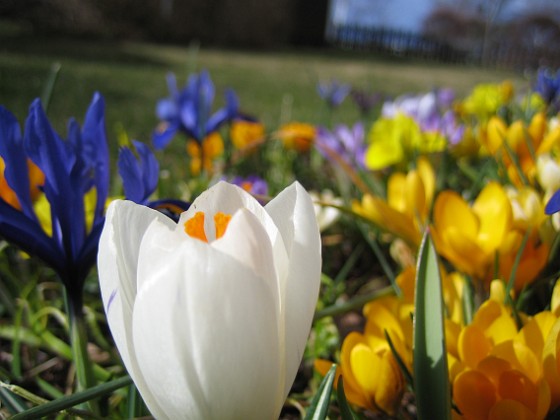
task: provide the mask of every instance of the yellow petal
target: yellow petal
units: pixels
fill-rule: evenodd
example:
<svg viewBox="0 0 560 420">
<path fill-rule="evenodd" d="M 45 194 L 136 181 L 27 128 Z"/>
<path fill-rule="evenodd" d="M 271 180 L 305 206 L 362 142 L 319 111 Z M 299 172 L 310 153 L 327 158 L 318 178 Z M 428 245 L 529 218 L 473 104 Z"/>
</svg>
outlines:
<svg viewBox="0 0 560 420">
<path fill-rule="evenodd" d="M 538 380 L 540 381 L 537 383 L 538 391 L 538 397 L 537 406 L 535 410 L 538 419 L 544 419 L 550 410 L 551 406 L 552 397 L 550 388 L 547 382 L 543 379 Z"/>
<path fill-rule="evenodd" d="M 399 137 L 392 134 L 395 129 L 393 120 L 381 118 L 373 125 L 368 136 L 370 144 L 365 155 L 365 163 L 368 168 L 374 170 L 382 169 L 391 165 L 403 161 L 405 154 L 404 149 Z"/>
<path fill-rule="evenodd" d="M 507 127 L 503 120 L 501 118 L 494 116 L 489 121 L 487 127 L 487 141 L 486 145 L 489 152 L 492 154 L 496 153 L 501 147 L 506 137 Z"/>
<path fill-rule="evenodd" d="M 493 300 L 487 300 L 480 306 L 474 317 L 473 322 L 475 324 L 485 331 L 497 318 L 503 314 L 506 310 L 501 301 L 500 302 Z"/>
<path fill-rule="evenodd" d="M 496 401 L 496 391 L 489 379 L 480 372 L 471 370 L 460 373 L 455 380 L 453 384 L 453 399 L 460 411 L 466 419 L 486 419 L 492 407 Z"/>
<path fill-rule="evenodd" d="M 381 358 L 381 363 L 378 370 L 375 375 L 378 377 L 379 386 L 375 395 L 375 404 L 385 412 L 390 415 L 394 415 L 402 397 L 404 389 L 405 382 L 399 367 L 397 365 L 390 351 L 386 351 Z"/>
<path fill-rule="evenodd" d="M 450 382 L 453 383 L 456 378 L 459 374 L 467 369 L 467 366 L 462 362 L 454 356 L 448 352 L 447 357 L 449 377 Z"/>
<path fill-rule="evenodd" d="M 400 212 L 392 208 L 383 200 L 377 197 L 371 196 L 364 196 L 364 203 L 363 208 L 366 209 L 366 216 L 373 220 L 381 228 L 401 238 L 413 246 L 417 246 L 421 239 L 420 233 L 416 228 L 412 219 Z M 366 197 L 368 202 L 365 203 Z"/>
<path fill-rule="evenodd" d="M 551 310 L 556 316 L 560 316 L 560 281 L 557 280 L 555 283 L 552 294 L 551 299 Z"/>
<path fill-rule="evenodd" d="M 461 332 L 458 341 L 458 353 L 462 361 L 468 366 L 472 368 L 476 368 L 479 362 L 483 359 L 490 353 L 492 346 L 490 340 L 485 336 L 483 331 L 473 324 L 466 326 Z"/>
<path fill-rule="evenodd" d="M 439 232 L 445 232 L 448 228 L 453 227 L 460 230 L 463 235 L 468 238 L 473 239 L 477 237 L 479 228 L 479 221 L 477 217 L 472 211 L 466 202 L 455 191 L 443 191 L 437 197 L 434 206 L 434 225 Z"/>
<path fill-rule="evenodd" d="M 456 358 L 459 355 L 458 350 L 458 342 L 459 336 L 461 332 L 461 327 L 459 324 L 448 319 L 444 319 L 445 332 L 446 346 L 448 354 L 454 355 Z"/>
<path fill-rule="evenodd" d="M 364 391 L 364 392 L 370 396 L 374 396 L 379 386 L 382 386 L 379 380 L 379 371 L 381 367 L 381 359 L 376 353 L 372 351 L 370 347 L 365 344 L 360 343 L 352 348 L 350 355 L 350 365 L 355 378 L 357 382 Z"/>
<path fill-rule="evenodd" d="M 497 402 L 492 408 L 489 413 L 488 420 L 501 420 L 505 419 L 512 420 L 536 420 L 535 414 L 527 407 L 521 403 L 517 401 L 513 400 L 503 400 Z"/>
<path fill-rule="evenodd" d="M 506 314 L 503 314 L 495 320 L 485 331 L 487 337 L 491 337 L 492 340 L 495 345 L 502 342 L 507 340 L 511 340 L 517 333 L 517 327 L 515 322 L 512 317 Z"/>
<path fill-rule="evenodd" d="M 493 355 L 489 355 L 480 361 L 478 365 L 477 370 L 484 373 L 485 376 L 493 383 L 496 388 L 498 388 L 500 381 L 501 375 L 505 372 L 511 370 L 511 364 L 507 361 L 498 357 Z"/>
<path fill-rule="evenodd" d="M 499 248 L 507 232 L 511 229 L 512 219 L 512 211 L 510 201 L 502 187 L 497 182 L 491 182 L 483 189 L 473 204 L 473 210 L 480 220 L 480 226 L 478 236 L 478 242 L 482 248 L 489 252 L 493 252 Z"/>
<path fill-rule="evenodd" d="M 498 392 L 500 399 L 509 400 L 514 400 L 519 402 L 532 411 L 536 411 L 538 402 L 539 395 L 537 386 L 525 375 L 521 372 L 514 370 L 510 370 L 502 373 L 498 387 Z"/>
<path fill-rule="evenodd" d="M 332 366 L 334 364 L 331 361 L 322 359 L 315 359 L 314 362 L 314 369 L 318 372 L 323 376 L 325 376 Z M 339 368 L 336 369 L 339 370 Z M 336 385 L 336 380 L 335 383 Z"/>
<path fill-rule="evenodd" d="M 506 294 L 505 291 L 506 291 L 504 282 L 500 280 L 492 280 L 490 284 L 490 299 L 500 303 L 505 301 Z"/>
<path fill-rule="evenodd" d="M 426 203 L 431 203 L 433 199 L 435 190 L 435 186 L 436 180 L 434 171 L 428 159 L 422 156 L 418 159 L 417 164 L 417 170 L 422 181 L 424 187 L 425 193 Z"/>
<path fill-rule="evenodd" d="M 530 137 L 534 145 L 538 145 L 544 137 L 547 127 L 548 123 L 547 118 L 544 112 L 537 112 L 533 117 L 531 121 L 527 130 Z"/>
<path fill-rule="evenodd" d="M 522 121 L 518 120 L 518 121 L 513 122 L 510 126 L 507 131 L 507 143 L 510 148 L 513 152 L 516 152 L 520 146 L 526 143 L 526 141 L 531 141 L 528 139 L 526 139 L 525 129 L 524 125 Z"/>
<path fill-rule="evenodd" d="M 345 392 L 349 401 L 364 408 L 373 408 L 365 391 L 357 380 L 351 364 L 351 356 L 353 348 L 359 345 L 363 345 L 364 341 L 362 334 L 355 332 L 351 332 L 344 340 L 341 348 L 340 361 L 340 366 L 344 382 Z"/>
<path fill-rule="evenodd" d="M 532 382 L 536 383 L 539 379 L 542 373 L 542 369 L 541 364 L 530 348 L 517 341 L 509 340 L 510 341 L 505 341 L 497 345 L 491 350 L 491 354 L 496 356 L 509 362 L 513 368 L 523 372 Z"/>
<path fill-rule="evenodd" d="M 560 126 L 557 126 L 549 132 L 545 137 L 539 146 L 536 152 L 538 156 L 539 155 L 547 153 L 555 146 L 559 143 L 560 139 Z"/>
<path fill-rule="evenodd" d="M 384 331 L 386 331 L 393 340 L 396 338 L 404 342 L 405 338 L 401 326 L 396 316 L 392 313 L 384 306 L 377 301 L 375 301 L 368 305 L 367 321 L 364 334 L 368 340 L 370 336 L 374 335 L 381 338 L 385 341 Z"/>
<path fill-rule="evenodd" d="M 544 377 L 550 387 L 551 395 L 551 410 L 554 409 L 560 405 L 560 361 L 558 357 L 560 353 L 560 319 L 558 319 L 546 338 L 542 358 L 542 367 Z"/>
<path fill-rule="evenodd" d="M 475 241 L 465 235 L 462 231 L 453 225 L 442 232 L 442 238 L 444 242 L 443 246 L 438 246 L 437 249 L 440 253 L 451 261 L 455 265 L 457 269 L 481 279 L 487 271 L 488 265 L 491 260 L 492 254 L 485 253 L 478 245 Z"/>
<path fill-rule="evenodd" d="M 555 315 L 548 311 L 543 311 L 534 316 L 525 324 L 516 337 L 516 339 L 531 349 L 535 355 L 539 358 L 541 357 L 544 346 L 545 339 L 548 335 L 557 319 Z"/>
<path fill-rule="evenodd" d="M 405 213 L 407 208 L 406 195 L 406 180 L 407 178 L 405 174 L 400 172 L 392 174 L 389 178 L 387 186 L 387 202 L 389 206 L 401 212 Z"/>
<path fill-rule="evenodd" d="M 427 206 L 425 192 L 423 183 L 419 175 L 416 171 L 410 171 L 406 177 L 406 207 L 411 218 L 416 221 L 419 226 L 424 222 L 428 212 L 426 208 Z"/>
</svg>

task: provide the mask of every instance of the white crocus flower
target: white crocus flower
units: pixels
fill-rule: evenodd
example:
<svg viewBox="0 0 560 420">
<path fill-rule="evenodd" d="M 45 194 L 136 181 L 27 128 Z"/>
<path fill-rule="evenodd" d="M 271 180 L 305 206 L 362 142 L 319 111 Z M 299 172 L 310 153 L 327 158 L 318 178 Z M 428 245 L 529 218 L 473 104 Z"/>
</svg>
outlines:
<svg viewBox="0 0 560 420">
<path fill-rule="evenodd" d="M 548 196 L 551 196 L 554 192 L 560 188 L 560 163 L 549 154 L 539 155 L 537 159 L 537 176 L 540 184 Z"/>
<path fill-rule="evenodd" d="M 152 414 L 159 419 L 273 419 L 278 417 L 297 373 L 311 325 L 319 290 L 321 263 L 320 237 L 311 200 L 306 191 L 297 182 L 287 188 L 264 207 L 239 187 L 221 181 L 199 196 L 176 223 L 155 211 L 128 201 L 117 200 L 110 204 L 99 247 L 98 266 L 102 297 L 110 328 L 125 365 Z"/>
<path fill-rule="evenodd" d="M 340 198 L 335 196 L 333 192 L 329 190 L 325 190 L 321 192 L 310 191 L 310 195 L 314 204 L 314 208 L 315 214 L 320 231 L 322 232 L 335 223 L 339 218 L 341 214 L 340 210 L 335 207 L 330 206 L 332 205 L 337 206 L 342 206 L 344 201 Z"/>
</svg>

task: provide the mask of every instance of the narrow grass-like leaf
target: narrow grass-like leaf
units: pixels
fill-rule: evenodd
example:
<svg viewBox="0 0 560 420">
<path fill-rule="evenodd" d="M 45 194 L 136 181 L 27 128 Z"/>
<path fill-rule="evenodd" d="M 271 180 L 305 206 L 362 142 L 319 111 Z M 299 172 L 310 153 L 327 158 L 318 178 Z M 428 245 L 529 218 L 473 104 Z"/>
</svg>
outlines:
<svg viewBox="0 0 560 420">
<path fill-rule="evenodd" d="M 336 372 L 337 365 L 335 363 L 327 373 L 320 384 L 314 397 L 306 413 L 305 420 L 322 420 L 326 418 L 328 411 L 333 384 Z"/>
<path fill-rule="evenodd" d="M 511 295 L 511 291 L 515 284 L 515 280 L 517 273 L 517 269 L 531 232 L 532 231 L 528 230 L 523 237 L 523 238 L 517 253 L 513 264 L 506 288 L 505 293 L 506 304 L 512 304 Z"/>
<path fill-rule="evenodd" d="M 44 380 L 40 377 L 36 376 L 35 380 L 36 380 L 38 386 L 43 392 L 49 396 L 54 399 L 63 397 L 64 393 L 50 383 Z"/>
<path fill-rule="evenodd" d="M 55 414 L 61 411 L 69 409 L 75 406 L 110 393 L 125 386 L 129 385 L 133 382 L 129 376 L 125 376 L 88 389 L 84 391 L 75 393 L 37 406 L 11 417 L 12 420 L 35 419 Z"/>
<path fill-rule="evenodd" d="M 413 377 L 411 373 L 403 360 L 400 355 L 397 351 L 387 331 L 388 330 L 384 330 L 384 334 L 394 357 L 410 389 L 413 390 L 414 388 L 414 382 Z"/>
<path fill-rule="evenodd" d="M 22 328 L 23 317 L 26 310 L 29 310 L 29 304 L 28 300 L 29 296 L 36 287 L 37 281 L 35 278 L 34 280 L 27 283 L 20 294 L 20 298 L 14 321 L 14 330 L 15 334 L 12 341 L 11 353 L 13 356 L 12 365 L 12 374 L 18 378 L 22 376 L 21 357 L 21 353 L 20 349 L 21 345 L 20 335 L 19 333 Z"/>
<path fill-rule="evenodd" d="M 419 252 L 415 296 L 414 335 L 414 353 L 413 357 L 414 385 L 418 415 L 418 419 L 451 419 L 451 408 L 450 387 L 448 377 L 447 358 L 445 340 L 444 319 L 443 321 L 444 307 L 442 289 L 438 260 L 436 252 L 428 232 L 425 233 Z"/>
<path fill-rule="evenodd" d="M 25 404 L 21 398 L 8 389 L 4 387 L 0 386 L 0 402 L 1 402 L 0 406 L 6 407 L 8 411 L 12 414 L 19 413 L 23 411 L 27 408 Z"/>
<path fill-rule="evenodd" d="M 52 95 L 61 67 L 61 63 L 55 62 L 57 63 L 53 63 L 50 69 L 41 97 L 42 104 L 45 111 L 47 113 Z"/>
<path fill-rule="evenodd" d="M 463 285 L 462 294 L 462 304 L 463 320 L 465 325 L 470 324 L 473 318 L 475 309 L 474 294 L 474 286 L 471 278 L 466 278 Z"/>
<path fill-rule="evenodd" d="M 348 403 L 345 395 L 342 375 L 340 375 L 337 382 L 337 399 L 340 411 L 340 415 L 342 420 L 357 420 L 358 418 L 353 412 Z"/>
<path fill-rule="evenodd" d="M 402 296 L 402 292 L 399 286 L 396 281 L 396 277 L 390 265 L 376 240 L 372 238 L 366 224 L 358 222 L 358 226 L 362 233 L 365 239 L 370 246 L 382 268 L 385 274 L 389 280 L 391 284 L 394 289 L 397 296 L 400 297 Z"/>
<path fill-rule="evenodd" d="M 346 279 L 351 270 L 353 269 L 360 256 L 361 256 L 364 250 L 365 246 L 363 243 L 359 243 L 350 255 L 346 260 L 344 264 L 335 277 L 334 280 L 335 283 L 338 283 Z"/>
<path fill-rule="evenodd" d="M 15 325 L 2 325 L 0 328 L 0 338 L 8 340 L 15 340 L 17 336 L 21 341 L 21 342 L 31 346 L 44 348 L 62 357 L 67 360 L 70 360 L 72 356 L 71 350 L 68 344 L 58 338 L 48 330 L 44 330 L 35 332 L 23 326 L 18 330 Z"/>
<path fill-rule="evenodd" d="M 128 393 L 127 406 L 127 410 L 128 418 L 134 418 L 141 417 L 144 413 L 144 403 L 135 385 L 133 383 L 129 388 Z"/>
<path fill-rule="evenodd" d="M 20 386 L 6 383 L 0 381 L 0 387 L 6 389 L 16 395 L 23 398 L 28 401 L 33 403 L 37 405 L 45 403 L 49 401 L 37 395 Z"/>
<path fill-rule="evenodd" d="M 395 289 L 391 286 L 385 287 L 366 294 L 360 294 L 355 296 L 347 301 L 340 304 L 336 304 L 317 311 L 315 312 L 314 321 L 315 321 L 328 316 L 334 316 L 343 314 L 349 311 L 359 309 L 367 303 L 373 300 L 386 296 L 395 295 Z"/>
</svg>

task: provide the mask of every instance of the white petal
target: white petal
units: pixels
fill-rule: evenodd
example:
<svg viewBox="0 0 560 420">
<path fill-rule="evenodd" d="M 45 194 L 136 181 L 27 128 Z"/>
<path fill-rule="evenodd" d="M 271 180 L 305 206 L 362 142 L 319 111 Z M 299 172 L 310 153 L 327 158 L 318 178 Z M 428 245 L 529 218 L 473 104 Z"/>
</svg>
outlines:
<svg viewBox="0 0 560 420">
<path fill-rule="evenodd" d="M 285 291 L 284 307 L 286 338 L 286 387 L 283 394 L 287 396 L 300 364 L 304 352 L 318 297 L 321 271 L 321 241 L 312 201 L 309 195 L 299 183 L 295 182 L 267 204 L 265 208 L 275 222 L 284 240 L 290 262 L 290 268 Z"/>
<path fill-rule="evenodd" d="M 222 238 L 218 239 L 211 243 L 211 246 L 223 253 L 232 257 L 253 271 L 256 276 L 271 282 L 270 287 L 275 291 L 278 296 L 278 285 L 277 274 L 275 268 L 274 255 L 271 241 L 266 231 L 254 214 L 245 209 L 241 209 L 234 214 Z M 279 312 L 279 302 L 277 302 L 276 311 Z M 287 256 L 284 251 L 284 260 L 287 260 Z"/>
<path fill-rule="evenodd" d="M 139 254 L 138 271 L 144 274 L 138 277 L 137 291 L 145 287 L 145 283 L 153 281 L 154 276 L 150 274 L 152 269 L 157 270 L 160 262 L 166 261 L 184 241 L 200 241 L 199 239 L 193 238 L 187 234 L 182 230 L 177 229 L 175 223 L 170 224 L 160 220 L 154 220 L 147 228 L 142 240 L 142 249 Z"/>
<path fill-rule="evenodd" d="M 267 212 L 257 200 L 243 189 L 235 185 L 222 181 L 220 181 L 197 197 L 187 211 L 182 214 L 178 223 L 176 230 L 184 234 L 184 223 L 189 219 L 193 217 L 196 212 L 201 211 L 205 213 L 205 231 L 207 239 L 211 242 L 215 239 L 215 229 L 213 219 L 214 213 L 221 212 L 232 215 L 241 209 L 245 209 L 251 212 L 259 221 L 265 229 L 273 246 L 275 257 L 275 263 L 278 279 L 286 278 L 288 270 L 287 249 L 274 221 Z"/>
<path fill-rule="evenodd" d="M 136 297 L 136 279 L 139 247 L 143 235 L 148 225 L 154 220 L 161 219 L 169 219 L 158 212 L 143 206 L 137 205 L 129 201 L 117 200 L 111 203 L 108 209 L 104 228 L 100 238 L 98 257 L 98 271 L 101 293 L 107 318 L 113 337 L 125 366 L 146 402 L 154 414 L 162 411 L 150 393 L 137 364 L 132 337 L 132 316 L 133 308 Z"/>
<path fill-rule="evenodd" d="M 201 211 L 208 215 L 205 219 L 205 230 L 208 241 L 211 242 L 215 239 L 215 232 L 213 219 L 214 213 L 221 212 L 232 215 L 241 208 L 245 208 L 257 216 L 266 229 L 274 244 L 276 240 L 277 230 L 272 220 L 259 202 L 250 194 L 241 188 L 233 184 L 228 183 L 224 181 L 220 181 L 197 197 L 187 211 L 182 214 L 179 221 L 177 229 L 183 229 L 185 221 L 193 217 L 196 212 Z"/>
<path fill-rule="evenodd" d="M 134 338 L 138 359 L 151 390 L 164 408 L 167 418 L 230 418 L 257 419 L 278 417 L 281 407 L 276 406 L 277 395 L 283 393 L 278 387 L 279 368 L 278 318 L 274 309 L 275 293 L 270 286 L 270 281 L 257 277 L 253 271 L 229 256 L 201 241 L 187 239 L 164 261 L 155 260 L 149 269 L 150 281 L 145 282 L 137 297 L 133 319 Z M 140 257 L 150 254 L 150 249 L 141 249 Z M 139 276 L 146 275 L 140 267 Z"/>
</svg>

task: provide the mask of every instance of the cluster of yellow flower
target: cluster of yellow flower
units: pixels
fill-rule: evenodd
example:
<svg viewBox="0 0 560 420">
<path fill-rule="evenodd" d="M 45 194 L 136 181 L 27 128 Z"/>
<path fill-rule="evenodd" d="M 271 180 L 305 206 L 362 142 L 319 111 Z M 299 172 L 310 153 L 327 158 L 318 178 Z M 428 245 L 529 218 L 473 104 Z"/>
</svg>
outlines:
<svg viewBox="0 0 560 420">
<path fill-rule="evenodd" d="M 372 127 L 365 162 L 369 169 L 383 169 L 388 176 L 383 188 L 385 196 L 368 192 L 352 203 L 352 211 L 379 227 L 381 240 L 388 240 L 395 251 L 391 254 L 402 270 L 396 281 L 402 292 L 401 296 L 380 297 L 364 306 L 365 327 L 363 332 L 352 332 L 344 339 L 340 355 L 338 374 L 342 375 L 347 399 L 362 408 L 394 415 L 398 411 L 406 387 L 407 371 L 412 373 L 415 276 L 415 256 L 425 232 L 429 231 L 440 259 L 445 311 L 445 340 L 455 416 L 471 419 L 528 418 L 541 419 L 560 405 L 560 285 L 554 286 L 557 274 L 552 270 L 543 275 L 550 264 L 559 221 L 545 214 L 546 203 L 560 187 L 560 125 L 555 114 L 537 93 L 521 96 L 515 104 L 512 84 L 506 83 L 477 86 L 469 97 L 454 105 L 454 112 L 464 126 L 462 140 L 453 144 L 439 135 L 426 136 L 414 118 L 401 114 L 377 120 Z M 545 297 L 530 316 L 522 312 L 519 296 L 528 296 L 538 278 Z M 446 181 L 450 161 L 456 172 L 469 172 L 472 182 L 463 189 L 449 187 Z M 494 178 L 476 173 L 488 162 L 495 168 Z M 331 363 L 320 359 L 316 364 L 317 371 L 325 372 Z M 474 290 L 474 299 L 465 297 L 466 290 Z M 465 310 L 466 300 L 473 313 Z"/>
<path fill-rule="evenodd" d="M 465 278 L 455 271 L 442 277 L 444 300 L 448 315 L 445 321 L 447 356 L 454 401 L 457 412 L 467 419 L 500 419 L 516 412 L 523 416 L 511 418 L 543 418 L 552 410 L 560 406 L 560 318 L 560 283 L 555 287 L 550 308 L 531 317 L 512 310 L 511 306 L 505 304 L 505 284 L 497 279 L 491 282 L 489 297 L 480 306 L 469 323 L 463 318 L 462 293 Z M 350 402 L 360 407 L 393 415 L 397 412 L 406 388 L 405 374 L 396 357 L 411 372 L 413 355 L 412 334 L 413 326 L 415 269 L 411 267 L 401 273 L 396 281 L 404 294 L 400 297 L 392 296 L 380 298 L 365 306 L 366 325 L 363 333 L 351 332 L 345 339 L 341 349 L 339 374 L 343 376 L 346 396 Z M 319 372 L 326 372 L 331 363 L 319 359 L 315 364 Z M 391 340 L 392 350 L 387 337 Z"/>
</svg>

